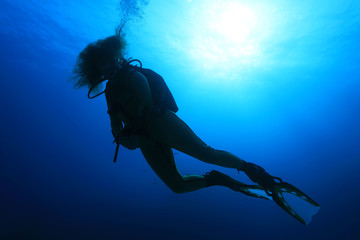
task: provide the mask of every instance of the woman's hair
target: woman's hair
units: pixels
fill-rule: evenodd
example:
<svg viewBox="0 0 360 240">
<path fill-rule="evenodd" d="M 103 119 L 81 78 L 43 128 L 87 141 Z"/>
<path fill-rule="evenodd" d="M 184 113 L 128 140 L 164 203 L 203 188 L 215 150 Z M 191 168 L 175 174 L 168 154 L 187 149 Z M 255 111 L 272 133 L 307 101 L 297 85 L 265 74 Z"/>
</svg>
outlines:
<svg viewBox="0 0 360 240">
<path fill-rule="evenodd" d="M 75 88 L 81 88 L 85 86 L 89 88 L 93 87 L 103 79 L 107 73 L 104 69 L 110 64 L 115 64 L 116 61 L 123 56 L 126 48 L 126 43 L 124 39 L 124 35 L 122 32 L 122 27 L 118 27 L 116 31 L 116 35 L 111 36 L 104 39 L 101 39 L 93 43 L 88 44 L 86 47 L 79 55 L 73 70 L 74 75 L 73 80 Z"/>
</svg>

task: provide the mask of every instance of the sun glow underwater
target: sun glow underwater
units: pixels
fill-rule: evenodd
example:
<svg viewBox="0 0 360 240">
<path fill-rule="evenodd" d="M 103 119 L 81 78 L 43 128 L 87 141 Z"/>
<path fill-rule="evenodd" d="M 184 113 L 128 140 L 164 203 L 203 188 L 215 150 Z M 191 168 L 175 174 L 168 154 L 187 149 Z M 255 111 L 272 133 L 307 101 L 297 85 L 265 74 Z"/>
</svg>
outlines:
<svg viewBox="0 0 360 240">
<path fill-rule="evenodd" d="M 202 69 L 213 69 L 216 67 L 223 75 L 242 68 L 250 68 L 259 66 L 263 60 L 262 57 L 262 48 L 263 42 L 268 40 L 271 36 L 271 17 L 265 14 L 264 7 L 258 7 L 247 5 L 232 1 L 217 1 L 210 4 L 206 4 L 193 8 L 192 16 L 194 17 L 191 31 L 196 32 L 190 41 L 190 54 L 192 59 L 196 62 L 201 62 Z"/>
</svg>

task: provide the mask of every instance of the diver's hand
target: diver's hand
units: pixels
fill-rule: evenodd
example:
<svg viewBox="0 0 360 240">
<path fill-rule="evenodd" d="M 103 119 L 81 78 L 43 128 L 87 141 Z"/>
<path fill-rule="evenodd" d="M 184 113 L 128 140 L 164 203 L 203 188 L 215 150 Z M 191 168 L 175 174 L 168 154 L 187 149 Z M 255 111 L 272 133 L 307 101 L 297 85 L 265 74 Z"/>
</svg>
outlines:
<svg viewBox="0 0 360 240">
<path fill-rule="evenodd" d="M 125 126 L 120 133 L 116 138 L 116 139 L 120 137 L 129 137 L 129 136 L 134 134 L 138 134 L 142 133 L 143 129 L 143 124 L 144 126 L 142 119 L 135 118 L 130 124 Z"/>
<path fill-rule="evenodd" d="M 139 148 L 139 137 L 136 135 L 130 135 L 128 136 L 121 136 L 116 139 L 116 143 L 121 145 L 130 150 L 135 150 L 133 149 Z"/>
<path fill-rule="evenodd" d="M 253 163 L 247 162 L 246 162 L 243 169 L 246 174 L 253 182 L 257 183 L 261 186 L 267 189 L 272 189 L 275 184 L 274 177 L 272 176 L 268 173 L 261 167 Z"/>
<path fill-rule="evenodd" d="M 144 129 L 144 122 L 143 118 L 139 117 L 131 121 L 131 123 L 123 129 L 122 134 L 124 136 L 129 136 L 133 134 L 139 134 L 143 133 Z"/>
</svg>

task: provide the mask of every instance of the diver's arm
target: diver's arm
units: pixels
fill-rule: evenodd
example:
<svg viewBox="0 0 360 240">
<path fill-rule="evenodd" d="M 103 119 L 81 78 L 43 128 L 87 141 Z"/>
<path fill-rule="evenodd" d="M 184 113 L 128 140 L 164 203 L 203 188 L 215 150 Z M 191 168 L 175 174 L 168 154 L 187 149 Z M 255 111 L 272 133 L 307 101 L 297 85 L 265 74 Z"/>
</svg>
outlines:
<svg viewBox="0 0 360 240">
<path fill-rule="evenodd" d="M 110 114 L 111 128 L 112 133 L 115 139 L 118 139 L 122 134 L 122 132 L 124 128 L 122 123 L 121 118 L 119 115 L 120 114 Z"/>
<path fill-rule="evenodd" d="M 131 83 L 133 87 L 135 92 L 140 100 L 138 109 L 137 114 L 136 112 L 138 118 L 145 118 L 144 120 L 147 118 L 153 106 L 153 102 L 151 93 L 149 85 L 147 80 L 145 76 L 139 72 L 134 72 L 132 75 Z"/>
</svg>

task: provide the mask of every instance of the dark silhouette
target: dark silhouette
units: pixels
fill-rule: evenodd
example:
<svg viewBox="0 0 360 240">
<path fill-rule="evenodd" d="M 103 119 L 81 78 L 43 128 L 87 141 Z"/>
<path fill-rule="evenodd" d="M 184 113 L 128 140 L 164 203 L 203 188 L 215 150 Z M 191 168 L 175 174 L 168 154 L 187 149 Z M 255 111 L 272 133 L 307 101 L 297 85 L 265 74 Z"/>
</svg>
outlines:
<svg viewBox="0 0 360 240">
<path fill-rule="evenodd" d="M 114 160 L 115 162 L 119 144 L 129 149 L 140 149 L 146 160 L 154 171 L 165 184 L 175 193 L 184 193 L 215 185 L 225 186 L 235 191 L 241 192 L 247 195 L 267 199 L 272 198 L 276 203 L 291 215 L 303 223 L 308 224 L 299 213 L 295 212 L 284 199 L 283 192 L 291 193 L 305 200 L 314 206 L 320 206 L 298 189 L 276 177 L 271 176 L 261 167 L 255 164 L 247 162 L 228 152 L 214 149 L 201 140 L 190 128 L 187 124 L 176 115 L 178 108 L 172 95 L 161 76 L 149 69 L 143 69 L 139 60 L 128 60 L 124 58 L 126 46 L 120 27 L 114 35 L 90 44 L 81 52 L 77 60 L 74 70 L 75 75 L 74 84 L 77 88 L 85 86 L 89 88 L 89 99 L 95 91 L 95 97 L 105 92 L 111 124 L 112 133 L 117 144 L 116 152 Z M 240 182 L 218 171 L 214 170 L 204 175 L 189 175 L 183 176 L 177 171 L 172 149 L 180 151 L 204 162 L 245 172 L 250 179 L 259 185 L 248 185 Z M 106 89 L 100 93 L 98 86 L 107 79 Z M 139 62 L 141 66 L 132 66 L 133 61 Z"/>
</svg>

